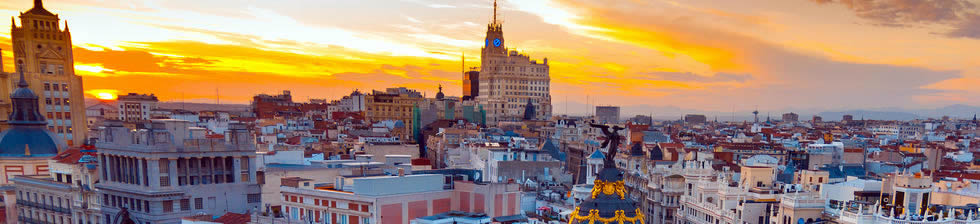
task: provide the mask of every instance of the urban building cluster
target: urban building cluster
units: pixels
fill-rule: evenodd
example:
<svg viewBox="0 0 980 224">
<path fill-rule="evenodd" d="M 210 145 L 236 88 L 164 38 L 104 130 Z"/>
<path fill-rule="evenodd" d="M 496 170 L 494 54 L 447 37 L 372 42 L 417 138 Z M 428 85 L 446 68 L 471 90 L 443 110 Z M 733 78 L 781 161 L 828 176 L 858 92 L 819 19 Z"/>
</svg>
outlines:
<svg viewBox="0 0 980 224">
<path fill-rule="evenodd" d="M 503 45 L 503 25 L 495 17 L 488 26 L 480 67 L 463 71 L 463 97 L 446 96 L 440 87 L 434 98 L 404 87 L 351 93 L 335 100 L 294 101 L 291 92 L 255 95 L 247 110 L 166 109 L 153 93 L 130 93 L 83 109 L 81 78 L 73 73 L 69 29 L 38 0 L 32 9 L 20 14 L 20 26 L 11 27 L 17 71 L 0 76 L 2 109 L 7 115 L 0 138 L 0 194 L 3 204 L 0 220 L 10 223 L 129 223 L 152 224 L 189 223 L 334 223 L 346 224 L 525 223 L 620 223 L 729 224 L 854 223 L 949 224 L 980 223 L 980 123 L 975 119 L 931 119 L 907 121 L 856 120 L 848 114 L 839 121 L 803 120 L 795 113 L 783 114 L 780 120 L 733 122 L 709 121 L 705 115 L 689 114 L 678 120 L 656 120 L 651 116 L 621 117 L 619 106 L 595 106 L 595 116 L 552 115 L 548 60 L 537 61 Z"/>
</svg>

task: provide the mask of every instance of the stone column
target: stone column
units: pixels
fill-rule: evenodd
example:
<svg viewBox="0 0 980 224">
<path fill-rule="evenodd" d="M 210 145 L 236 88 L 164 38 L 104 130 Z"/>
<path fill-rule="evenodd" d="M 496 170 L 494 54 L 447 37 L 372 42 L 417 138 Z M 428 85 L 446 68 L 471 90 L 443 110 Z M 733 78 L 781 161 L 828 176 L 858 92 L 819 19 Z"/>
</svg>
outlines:
<svg viewBox="0 0 980 224">
<path fill-rule="evenodd" d="M 168 159 L 169 163 L 169 165 L 168 169 L 169 169 L 168 173 L 170 181 L 170 185 L 171 187 L 178 186 L 177 173 L 177 159 L 172 158 Z"/>
<path fill-rule="evenodd" d="M 99 169 L 101 169 L 98 174 L 101 178 L 109 182 L 109 178 L 107 174 L 108 168 L 106 160 L 106 157 L 103 153 L 102 155 L 98 155 L 99 163 Z"/>
<path fill-rule="evenodd" d="M 160 159 L 149 159 L 145 161 L 147 165 L 147 169 L 145 174 L 147 178 L 147 185 L 152 189 L 159 189 L 160 185 L 160 180 L 159 176 L 160 172 L 159 167 Z"/>
<path fill-rule="evenodd" d="M 232 170 L 233 178 L 235 183 L 239 183 L 242 182 L 241 177 L 241 163 L 240 158 L 236 157 L 231 157 L 233 162 L 232 167 L 233 165 Z"/>
<path fill-rule="evenodd" d="M 114 172 L 113 169 L 113 165 L 112 156 L 110 155 L 105 155 L 104 158 L 106 164 L 107 165 L 103 168 L 106 169 L 106 177 L 107 182 L 113 182 L 116 180 L 113 176 Z"/>
<path fill-rule="evenodd" d="M 141 159 L 136 159 L 137 172 L 136 173 L 136 183 L 142 186 L 146 186 L 147 183 L 146 183 L 144 178 L 146 170 L 143 168 L 145 163 L 145 160 Z"/>
</svg>

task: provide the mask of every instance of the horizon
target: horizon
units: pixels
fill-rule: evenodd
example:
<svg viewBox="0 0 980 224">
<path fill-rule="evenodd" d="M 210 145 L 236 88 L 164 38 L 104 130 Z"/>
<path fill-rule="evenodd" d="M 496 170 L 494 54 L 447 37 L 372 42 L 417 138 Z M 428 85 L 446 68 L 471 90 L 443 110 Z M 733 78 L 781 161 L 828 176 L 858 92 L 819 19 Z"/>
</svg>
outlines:
<svg viewBox="0 0 980 224">
<path fill-rule="evenodd" d="M 551 66 L 551 92 L 556 112 L 562 113 L 567 103 L 570 113 L 589 113 L 580 104 L 645 105 L 707 111 L 749 111 L 760 107 L 773 112 L 799 108 L 824 108 L 816 110 L 849 110 L 883 108 L 928 109 L 954 105 L 980 106 L 980 60 L 980 32 L 971 28 L 980 23 L 980 9 L 971 5 L 976 0 L 955 0 L 947 4 L 897 5 L 844 3 L 830 0 L 752 1 L 757 4 L 703 1 L 676 2 L 668 1 L 635 2 L 619 1 L 606 4 L 574 0 L 499 1 L 507 47 L 519 50 L 536 60 L 548 59 Z M 465 67 L 477 65 L 485 27 L 490 21 L 492 0 L 445 1 L 426 0 L 335 2 L 309 2 L 283 5 L 254 2 L 239 4 L 217 1 L 183 4 L 176 2 L 108 2 L 91 0 L 59 1 L 47 0 L 45 6 L 71 26 L 77 74 L 83 76 L 88 97 L 103 93 L 154 93 L 164 101 L 197 100 L 246 103 L 256 94 L 291 90 L 297 99 L 319 98 L 336 99 L 355 89 L 367 90 L 403 86 L 434 96 L 439 84 L 447 95 L 461 96 L 461 57 L 467 54 Z M 14 16 L 31 7 L 31 0 L 0 2 L 0 14 Z M 10 30 L 0 28 L 0 48 L 10 49 Z M 12 62 L 12 51 L 3 51 L 3 61 Z M 5 71 L 11 71 L 14 63 L 4 63 Z"/>
</svg>

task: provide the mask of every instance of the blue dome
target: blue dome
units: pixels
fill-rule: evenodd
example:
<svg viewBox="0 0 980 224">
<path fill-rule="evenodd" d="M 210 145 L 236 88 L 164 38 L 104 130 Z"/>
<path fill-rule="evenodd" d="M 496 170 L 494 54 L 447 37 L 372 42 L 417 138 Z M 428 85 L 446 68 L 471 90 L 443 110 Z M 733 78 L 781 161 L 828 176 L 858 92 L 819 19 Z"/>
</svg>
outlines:
<svg viewBox="0 0 980 224">
<path fill-rule="evenodd" d="M 43 126 L 15 126 L 1 133 L 0 134 L 0 156 L 5 157 L 48 157 L 56 155 L 59 151 L 59 149 L 64 148 L 64 141 L 52 133 Z"/>
<path fill-rule="evenodd" d="M 0 134 L 0 157 L 50 157 L 56 155 L 60 149 L 65 149 L 65 142 L 46 128 L 47 123 L 43 115 L 39 112 L 38 97 L 29 89 L 22 70 L 20 70 L 20 80 L 18 84 L 18 88 L 11 95 L 12 109 L 7 122 L 11 127 Z"/>
</svg>

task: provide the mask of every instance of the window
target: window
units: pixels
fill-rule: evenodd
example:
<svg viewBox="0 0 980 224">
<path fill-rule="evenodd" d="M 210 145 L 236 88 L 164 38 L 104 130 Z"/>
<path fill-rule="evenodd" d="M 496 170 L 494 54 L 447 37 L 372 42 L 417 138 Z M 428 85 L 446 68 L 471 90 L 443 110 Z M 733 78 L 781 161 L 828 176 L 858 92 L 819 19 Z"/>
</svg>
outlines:
<svg viewBox="0 0 980 224">
<path fill-rule="evenodd" d="M 44 89 L 45 91 L 49 91 L 51 90 L 51 86 L 50 83 L 45 82 L 44 85 Z"/>
<path fill-rule="evenodd" d="M 45 98 L 45 101 L 46 105 L 52 105 L 52 100 L 49 98 Z"/>
<path fill-rule="evenodd" d="M 195 209 L 199 209 L 197 210 L 203 209 L 203 198 L 195 198 Z"/>
<path fill-rule="evenodd" d="M 65 83 L 63 83 L 62 86 L 62 91 L 66 91 L 67 93 L 68 89 L 68 85 Z M 62 66 L 59 65 L 59 67 L 62 67 Z M 60 69 L 62 68 L 58 68 Z"/>
<path fill-rule="evenodd" d="M 161 176 L 160 179 L 160 185 L 161 187 L 165 187 L 170 186 L 170 180 L 169 176 Z"/>
<path fill-rule="evenodd" d="M 56 90 L 60 89 L 59 86 L 59 84 L 58 83 L 54 83 L 53 86 L 52 90 L 53 89 Z M 43 64 L 42 66 L 44 66 Z M 43 71 L 42 72 L 43 74 Z"/>
<path fill-rule="evenodd" d="M 181 199 L 180 202 L 180 207 L 181 211 L 186 211 L 190 210 L 190 199 Z"/>
<path fill-rule="evenodd" d="M 248 194 L 247 197 L 247 203 L 259 203 L 261 200 L 261 194 Z"/>
<path fill-rule="evenodd" d="M 171 200 L 167 200 L 162 202 L 163 206 L 163 212 L 173 212 L 173 201 Z"/>
</svg>

